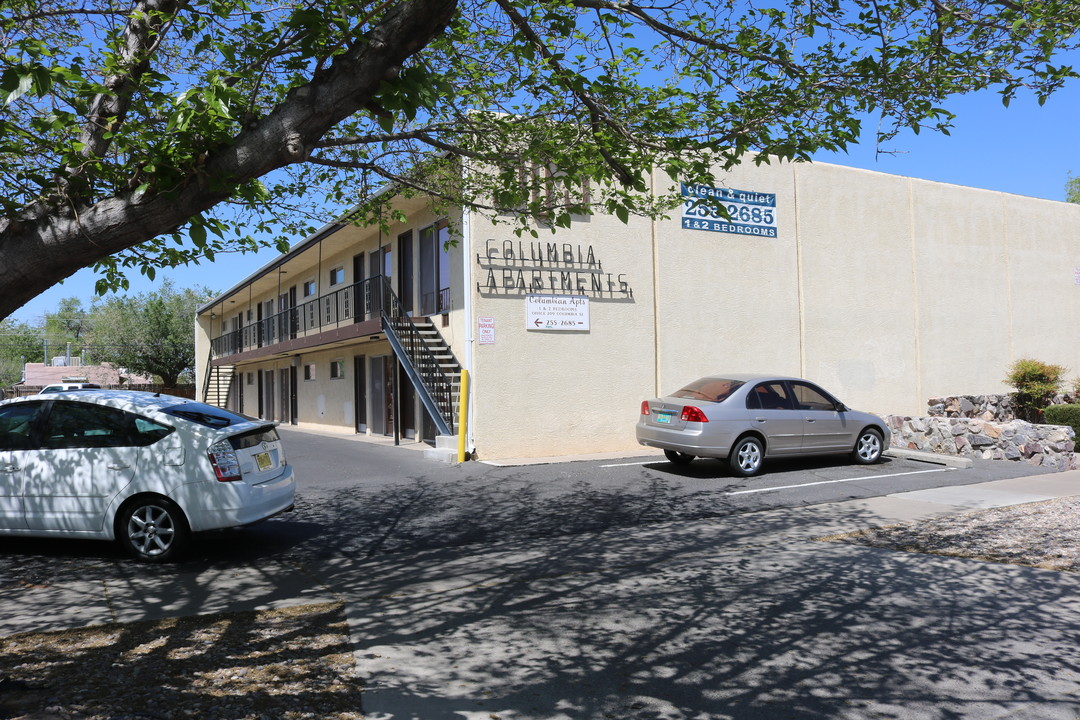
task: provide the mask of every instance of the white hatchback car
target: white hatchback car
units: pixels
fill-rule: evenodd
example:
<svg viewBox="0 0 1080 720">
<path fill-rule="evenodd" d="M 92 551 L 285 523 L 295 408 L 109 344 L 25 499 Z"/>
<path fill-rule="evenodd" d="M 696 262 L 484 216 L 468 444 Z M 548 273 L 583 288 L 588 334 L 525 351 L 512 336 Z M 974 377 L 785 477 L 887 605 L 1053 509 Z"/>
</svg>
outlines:
<svg viewBox="0 0 1080 720">
<path fill-rule="evenodd" d="M 102 390 L 93 392 L 79 391 L 30 396 L 0 402 L 0 534 L 115 540 L 136 559 L 148 562 L 165 562 L 180 555 L 194 532 L 244 526 L 292 509 L 296 482 L 274 424 L 183 398 L 143 392 Z"/>
</svg>

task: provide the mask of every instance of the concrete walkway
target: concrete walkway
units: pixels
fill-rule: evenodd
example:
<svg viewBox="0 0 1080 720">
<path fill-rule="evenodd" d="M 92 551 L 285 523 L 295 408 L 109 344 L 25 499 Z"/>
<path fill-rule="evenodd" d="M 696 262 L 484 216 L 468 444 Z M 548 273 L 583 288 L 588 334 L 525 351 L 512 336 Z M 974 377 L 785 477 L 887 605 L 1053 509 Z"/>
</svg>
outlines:
<svg viewBox="0 0 1080 720">
<path fill-rule="evenodd" d="M 368 720 L 422 720 L 778 718 L 1080 718 L 1080 575 L 814 541 L 823 535 L 964 511 L 1080 494 L 1080 472 L 1067 472 L 701 521 L 662 524 L 561 538 L 447 549 L 361 561 L 341 558 L 310 568 L 269 561 L 261 567 L 154 578 L 10 589 L 0 592 L 0 634 L 177 615 L 272 607 L 337 599 L 346 602 L 359 674 L 366 684 L 363 709 Z"/>
</svg>

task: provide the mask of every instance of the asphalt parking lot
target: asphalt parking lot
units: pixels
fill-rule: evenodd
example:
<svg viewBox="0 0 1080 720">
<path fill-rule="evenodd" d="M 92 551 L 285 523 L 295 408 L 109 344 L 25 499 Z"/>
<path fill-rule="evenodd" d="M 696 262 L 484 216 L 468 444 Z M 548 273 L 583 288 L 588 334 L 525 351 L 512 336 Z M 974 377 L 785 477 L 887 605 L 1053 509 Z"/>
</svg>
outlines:
<svg viewBox="0 0 1080 720">
<path fill-rule="evenodd" d="M 212 533 L 198 537 L 180 567 L 135 565 L 107 542 L 0 537 L 0 587 L 132 574 L 168 574 L 180 569 L 248 567 L 270 557 L 299 562 L 337 558 L 369 559 L 389 554 L 517 540 L 563 537 L 668 522 L 693 521 L 767 509 L 802 506 L 1039 473 L 1039 468 L 1007 462 L 978 462 L 968 470 L 891 456 L 874 466 L 852 465 L 845 458 L 789 460 L 767 464 L 764 474 L 750 479 L 733 477 L 721 461 L 699 459 L 687 466 L 675 466 L 658 455 L 524 465 L 493 465 L 480 462 L 450 465 L 427 460 L 420 451 L 344 436 L 325 436 L 283 427 L 287 452 L 299 480 L 295 511 L 246 529 Z"/>
</svg>

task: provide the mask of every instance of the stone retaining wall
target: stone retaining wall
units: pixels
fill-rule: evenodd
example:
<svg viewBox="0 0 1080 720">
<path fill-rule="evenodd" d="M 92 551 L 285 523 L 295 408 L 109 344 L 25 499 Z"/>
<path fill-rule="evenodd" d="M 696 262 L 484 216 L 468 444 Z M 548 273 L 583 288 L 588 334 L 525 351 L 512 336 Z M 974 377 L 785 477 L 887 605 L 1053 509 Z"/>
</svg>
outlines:
<svg viewBox="0 0 1080 720">
<path fill-rule="evenodd" d="M 964 395 L 929 398 L 928 403 L 928 415 L 932 417 L 971 418 L 1004 423 L 1018 419 L 1012 394 L 988 394 L 986 395 Z M 1061 393 L 1053 397 L 1050 404 L 1061 404 L 1077 402 L 1079 398 L 1073 393 Z"/>
<path fill-rule="evenodd" d="M 926 417 L 890 416 L 884 418 L 892 433 L 891 446 L 950 455 L 960 455 L 986 459 L 1011 460 L 1053 468 L 1060 471 L 1078 469 L 1075 447 L 1075 431 L 1067 426 L 1033 424 L 1025 421 L 1012 419 L 1005 422 L 997 422 L 979 417 L 936 416 Z M 980 405 L 970 400 L 971 409 L 962 402 L 956 404 L 956 412 L 976 412 L 981 407 L 980 415 L 985 415 L 1000 411 L 1002 403 Z M 951 399 L 936 398 L 929 401 L 933 407 L 936 399 L 949 411 Z M 974 396 L 961 396 L 959 401 Z M 987 398 L 1008 396 L 977 396 Z"/>
</svg>

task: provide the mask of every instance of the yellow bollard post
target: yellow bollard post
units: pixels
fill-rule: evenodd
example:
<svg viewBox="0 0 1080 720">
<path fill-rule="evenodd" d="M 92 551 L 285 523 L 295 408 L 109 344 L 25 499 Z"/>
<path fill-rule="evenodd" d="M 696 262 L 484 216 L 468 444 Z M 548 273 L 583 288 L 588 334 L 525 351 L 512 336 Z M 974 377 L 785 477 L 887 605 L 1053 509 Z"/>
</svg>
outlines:
<svg viewBox="0 0 1080 720">
<path fill-rule="evenodd" d="M 460 383 L 459 413 L 458 434 L 458 452 L 457 459 L 458 463 L 463 463 L 466 459 L 466 440 L 467 434 L 469 375 L 468 370 L 462 369 Z"/>
</svg>

